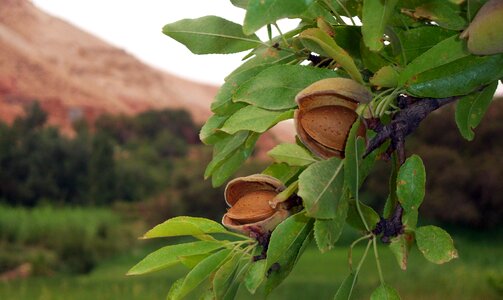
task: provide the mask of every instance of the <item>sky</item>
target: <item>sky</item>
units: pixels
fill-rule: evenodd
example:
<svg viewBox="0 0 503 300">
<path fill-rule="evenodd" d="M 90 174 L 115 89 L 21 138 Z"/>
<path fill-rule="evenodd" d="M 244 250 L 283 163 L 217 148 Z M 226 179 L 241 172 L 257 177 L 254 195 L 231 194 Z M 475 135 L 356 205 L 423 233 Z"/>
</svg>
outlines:
<svg viewBox="0 0 503 300">
<path fill-rule="evenodd" d="M 152 66 L 186 78 L 202 82 L 216 84 L 222 84 L 226 75 L 239 66 L 242 58 L 246 52 L 236 54 L 220 55 L 194 55 L 185 46 L 162 34 L 161 30 L 164 25 L 186 18 L 196 18 L 208 15 L 215 15 L 223 17 L 234 22 L 242 24 L 244 17 L 244 10 L 234 7 L 229 0 L 184 0 L 180 1 L 166 0 L 71 0 L 31 0 L 36 6 L 49 13 L 73 24 L 123 49 Z M 265 40 L 265 31 L 258 34 Z M 283 26 L 292 26 L 289 24 L 283 23 Z"/>
</svg>

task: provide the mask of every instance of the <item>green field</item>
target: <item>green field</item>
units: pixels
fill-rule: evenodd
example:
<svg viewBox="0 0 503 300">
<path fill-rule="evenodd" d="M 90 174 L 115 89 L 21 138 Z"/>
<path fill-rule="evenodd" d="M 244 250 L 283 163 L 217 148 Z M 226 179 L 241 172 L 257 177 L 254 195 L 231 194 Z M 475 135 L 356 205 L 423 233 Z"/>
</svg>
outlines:
<svg viewBox="0 0 503 300">
<path fill-rule="evenodd" d="M 487 239 L 476 242 L 470 239 L 455 237 L 460 258 L 444 265 L 435 265 L 428 262 L 415 250 L 411 253 L 408 271 L 404 272 L 399 269 L 394 258 L 384 246 L 380 249 L 384 271 L 385 280 L 399 291 L 403 299 L 501 299 L 502 294 L 503 261 L 501 257 L 503 246 L 501 242 L 492 242 Z M 0 299 L 16 300 L 69 299 L 81 300 L 94 299 L 164 299 L 172 282 L 187 271 L 181 266 L 147 276 L 125 277 L 124 273 L 154 247 L 150 246 L 115 257 L 102 263 L 91 274 L 68 277 L 33 278 L 19 281 L 7 282 L 0 282 Z M 340 247 L 329 253 L 321 255 L 314 245 L 307 250 L 289 278 L 272 293 L 269 299 L 332 299 L 337 288 L 347 274 L 347 247 Z M 358 282 L 354 299 L 367 299 L 374 288 L 379 284 L 373 257 L 369 254 Z M 241 289 L 238 299 L 257 299 Z M 363 249 L 359 246 L 355 252 L 355 261 L 361 254 Z M 198 299 L 197 295 L 189 295 L 187 299 Z"/>
</svg>

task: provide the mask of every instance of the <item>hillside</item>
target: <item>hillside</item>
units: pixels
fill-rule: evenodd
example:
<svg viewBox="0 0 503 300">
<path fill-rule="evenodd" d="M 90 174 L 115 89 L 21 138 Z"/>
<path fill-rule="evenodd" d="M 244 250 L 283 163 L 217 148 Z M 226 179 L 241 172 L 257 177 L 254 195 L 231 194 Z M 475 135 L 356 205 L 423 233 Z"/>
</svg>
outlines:
<svg viewBox="0 0 503 300">
<path fill-rule="evenodd" d="M 181 107 L 189 110 L 196 121 L 201 123 L 210 115 L 209 105 L 218 87 L 188 81 L 160 71 L 148 66 L 123 50 L 116 48 L 60 19 L 51 16 L 40 10 L 27 0 L 0 0 L 0 118 L 9 122 L 23 111 L 23 105 L 36 99 L 40 101 L 45 109 L 49 111 L 51 124 L 61 126 L 64 130 L 68 130 L 72 121 L 81 117 L 91 122 L 101 113 L 126 114 L 133 114 L 149 108 Z"/>
</svg>

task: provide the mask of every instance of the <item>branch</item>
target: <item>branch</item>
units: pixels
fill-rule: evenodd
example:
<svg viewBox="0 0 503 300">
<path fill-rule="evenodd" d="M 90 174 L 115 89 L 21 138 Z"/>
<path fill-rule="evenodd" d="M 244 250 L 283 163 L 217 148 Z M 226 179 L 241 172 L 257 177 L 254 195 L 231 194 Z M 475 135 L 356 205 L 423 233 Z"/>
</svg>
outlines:
<svg viewBox="0 0 503 300">
<path fill-rule="evenodd" d="M 445 105 L 453 102 L 459 99 L 459 97 L 440 98 L 441 99 L 429 98 L 420 99 L 406 95 L 399 95 L 397 99 L 398 106 L 401 110 L 394 115 L 391 122 L 384 126 L 379 119 L 365 119 L 367 128 L 377 131 L 377 135 L 368 142 L 364 158 L 380 146 L 390 138 L 391 143 L 386 152 L 390 156 L 392 152 L 396 151 L 399 167 L 405 162 L 405 138 L 417 129 L 422 121 L 432 112 Z M 402 221 L 403 209 L 399 202 L 397 203 L 393 213 L 388 219 L 381 218 L 372 232 L 376 235 L 382 234 L 381 241 L 385 243 L 389 243 L 391 238 L 403 233 L 404 230 Z"/>
</svg>

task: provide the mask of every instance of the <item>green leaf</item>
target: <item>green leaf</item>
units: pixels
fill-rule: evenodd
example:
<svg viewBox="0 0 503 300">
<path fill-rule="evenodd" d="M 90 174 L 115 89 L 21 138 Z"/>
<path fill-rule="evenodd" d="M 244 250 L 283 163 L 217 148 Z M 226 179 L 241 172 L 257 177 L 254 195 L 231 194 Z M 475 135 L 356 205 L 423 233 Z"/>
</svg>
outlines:
<svg viewBox="0 0 503 300">
<path fill-rule="evenodd" d="M 370 78 L 370 83 L 375 86 L 380 87 L 397 87 L 398 83 L 399 74 L 398 73 L 393 67 L 389 66 L 384 66 L 375 73 L 373 77 Z"/>
<path fill-rule="evenodd" d="M 194 242 L 174 245 L 167 246 L 151 253 L 128 271 L 127 275 L 138 275 L 157 271 L 172 266 L 179 262 L 179 256 L 188 256 L 208 253 L 225 246 L 223 242 L 207 241 L 198 241 Z"/>
<path fill-rule="evenodd" d="M 163 26 L 163 33 L 183 44 L 194 54 L 208 54 L 217 53 L 224 54 L 240 52 L 255 47 L 262 43 L 256 35 L 244 35 L 241 25 L 232 22 L 217 16 L 207 16 L 196 19 L 185 19 Z"/>
<path fill-rule="evenodd" d="M 380 51 L 384 45 L 384 31 L 396 4 L 397 4 L 398 0 L 381 0 L 377 1 L 373 0 L 364 0 L 363 3 L 362 28 L 363 39 L 366 46 L 372 51 Z"/>
<path fill-rule="evenodd" d="M 296 144 L 288 144 L 284 143 L 279 145 L 278 145 L 269 151 L 267 154 L 277 162 L 280 163 L 284 162 L 292 166 L 306 166 L 313 163 L 317 161 L 311 154 L 308 150 Z"/>
<path fill-rule="evenodd" d="M 464 138 L 470 141 L 474 139 L 474 133 L 472 129 L 476 128 L 479 124 L 493 98 L 495 92 L 498 85 L 497 81 L 482 90 L 481 92 L 476 92 L 463 97 L 458 102 L 456 108 L 455 117 L 456 123 L 461 134 Z"/>
<path fill-rule="evenodd" d="M 334 296 L 334 300 L 348 300 L 350 299 L 355 285 L 357 280 L 357 275 L 354 273 L 350 273 L 344 280 Z"/>
<path fill-rule="evenodd" d="M 234 253 L 231 258 L 220 267 L 216 272 L 213 278 L 213 290 L 215 299 L 224 299 L 226 294 L 229 290 L 235 277 L 238 270 L 240 260 L 242 257 L 242 253 Z"/>
<path fill-rule="evenodd" d="M 325 32 L 320 29 L 316 28 L 311 28 L 302 32 L 299 36 L 301 40 L 304 39 L 316 43 L 327 55 L 333 59 L 350 75 L 352 79 L 358 82 L 363 84 L 363 80 L 362 76 L 357 67 L 352 57 L 342 48 L 336 43 L 334 39 Z"/>
<path fill-rule="evenodd" d="M 247 130 L 260 133 L 264 132 L 281 121 L 293 118 L 293 110 L 284 111 L 273 111 L 267 110 L 254 106 L 246 106 L 235 113 L 225 122 L 221 129 L 223 131 L 229 134 L 234 134 L 240 131 Z"/>
<path fill-rule="evenodd" d="M 256 291 L 260 285 L 264 280 L 266 275 L 267 265 L 267 263 L 265 259 L 264 259 L 252 263 L 250 268 L 249 268 L 245 278 L 244 283 L 247 289 L 251 294 L 255 294 Z"/>
<path fill-rule="evenodd" d="M 407 266 L 409 252 L 412 244 L 413 244 L 414 238 L 413 234 L 407 232 L 400 235 L 392 238 L 389 247 L 390 251 L 392 252 L 396 259 L 398 264 L 402 270 L 406 270 Z"/>
<path fill-rule="evenodd" d="M 452 62 L 469 55 L 469 53 L 466 48 L 466 43 L 460 40 L 456 34 L 438 43 L 409 63 L 400 74 L 399 85 L 403 85 L 416 75 L 424 72 Z"/>
<path fill-rule="evenodd" d="M 235 135 L 229 136 L 216 143 L 214 147 L 214 153 L 212 161 L 207 165 L 204 175 L 205 179 L 212 175 L 221 165 L 239 149 L 246 141 L 250 136 L 249 132 L 242 131 Z"/>
<path fill-rule="evenodd" d="M 291 248 L 298 248 L 313 227 L 313 219 L 306 217 L 303 211 L 288 218 L 278 225 L 272 233 L 271 235 L 267 253 L 267 270 L 275 263 Z"/>
<path fill-rule="evenodd" d="M 265 293 L 267 295 L 286 278 L 293 268 L 306 247 L 312 241 L 313 219 L 306 217 L 302 212 L 290 217 L 283 222 L 273 231 L 267 253 L 267 280 L 264 287 Z M 274 264 L 275 268 L 271 268 Z"/>
<path fill-rule="evenodd" d="M 314 0 L 293 1 L 289 0 L 249 0 L 249 1 L 243 27 L 244 33 L 249 34 L 253 33 L 262 27 L 268 24 L 271 24 L 280 19 L 290 17 L 295 17 L 300 15 L 307 10 Z"/>
<path fill-rule="evenodd" d="M 170 288 L 170 289 L 167 296 L 167 300 L 178 300 L 179 298 L 178 296 L 180 288 L 182 285 L 185 278 L 184 277 L 175 281 Z"/>
<path fill-rule="evenodd" d="M 503 65 L 503 54 L 498 55 L 484 56 L 468 56 L 450 63 L 419 74 L 407 82 L 407 92 L 418 97 L 424 97 L 441 98 L 468 94 L 487 84 L 492 83 L 503 76 L 503 68 L 500 67 Z"/>
<path fill-rule="evenodd" d="M 293 167 L 285 163 L 273 163 L 265 169 L 262 173 L 262 174 L 269 175 L 276 178 L 282 182 L 284 184 L 286 184 L 293 178 L 301 171 L 301 167 Z"/>
<path fill-rule="evenodd" d="M 216 222 L 209 219 L 204 218 L 183 216 L 179 216 L 170 219 L 156 226 L 147 232 L 142 238 L 174 237 L 172 236 L 198 235 L 210 233 L 226 233 L 227 231 L 222 225 Z"/>
<path fill-rule="evenodd" d="M 191 269 L 193 268 L 203 260 L 210 255 L 210 253 L 206 253 L 204 254 L 200 254 L 185 256 L 179 256 L 178 258 L 180 262 L 181 263 L 188 268 Z"/>
<path fill-rule="evenodd" d="M 460 16 L 460 10 L 459 6 L 455 4 L 448 1 L 442 0 L 422 0 L 420 6 L 415 7 L 413 14 L 414 17 L 420 19 L 427 19 L 435 22 L 441 27 L 452 30 L 462 30 L 467 26 L 467 22 L 464 18 Z"/>
<path fill-rule="evenodd" d="M 177 294 L 177 298 L 182 298 L 204 281 L 206 279 L 216 270 L 230 258 L 231 250 L 227 249 L 223 249 L 209 256 L 192 269 L 186 276 L 183 282 L 179 288 Z"/>
<path fill-rule="evenodd" d="M 418 209 L 423 200 L 425 193 L 425 187 L 426 177 L 424 165 L 420 157 L 416 155 L 411 155 L 400 168 L 397 177 L 397 189 L 396 191 L 399 201 L 406 212 L 414 211 Z"/>
<path fill-rule="evenodd" d="M 251 133 L 248 138 L 242 146 L 234 151 L 231 156 L 225 159 L 212 174 L 212 183 L 213 187 L 217 187 L 221 185 L 233 174 L 239 169 L 246 160 L 252 153 L 254 149 L 255 144 L 260 134 L 255 133 Z"/>
<path fill-rule="evenodd" d="M 200 140 L 204 143 L 208 145 L 217 143 L 222 138 L 216 136 L 218 133 L 217 129 L 218 130 L 229 117 L 230 116 L 226 116 L 212 115 L 206 122 L 201 129 L 199 135 Z"/>
<path fill-rule="evenodd" d="M 368 49 L 365 45 L 362 38 L 361 38 L 360 43 L 360 52 L 362 61 L 365 68 L 369 70 L 374 73 L 376 72 L 383 67 L 387 65 L 389 65 L 389 61 L 388 61 L 381 56 L 378 52 L 373 52 Z"/>
<path fill-rule="evenodd" d="M 435 46 L 442 41 L 452 36 L 453 32 L 440 27 L 431 25 L 433 26 L 423 26 L 399 32 L 398 35 L 401 41 L 403 54 L 408 62 L 412 61 L 419 56 L 426 52 L 430 49 Z M 458 45 L 463 44 L 458 41 Z"/>
<path fill-rule="evenodd" d="M 365 225 L 364 225 L 357 208 L 355 200 L 350 200 L 349 205 L 346 222 L 354 228 L 362 231 L 366 231 Z M 370 229 L 374 229 L 376 224 L 380 221 L 380 217 L 374 209 L 360 202 L 360 207 L 362 214 L 370 228 Z"/>
<path fill-rule="evenodd" d="M 454 246 L 453 241 L 449 234 L 441 228 L 434 226 L 430 226 L 417 227 L 415 234 L 417 245 L 419 249 L 423 254 L 426 259 L 434 263 L 438 264 L 442 264 L 451 260 L 458 257 L 458 253 Z"/>
<path fill-rule="evenodd" d="M 331 159 L 320 161 L 309 166 L 299 177 L 299 189 L 298 194 L 303 200 L 307 215 L 311 217 L 325 219 L 332 219 L 336 217 L 338 204 L 343 194 L 343 185 L 344 181 L 343 170 L 343 164 L 339 158 L 332 158 Z"/>
<path fill-rule="evenodd" d="M 343 16 L 352 17 L 356 16 L 361 15 L 362 5 L 363 0 L 332 0 L 330 1 L 331 5 L 331 9 L 332 8 L 338 13 Z"/>
<path fill-rule="evenodd" d="M 353 197 L 356 197 L 358 191 L 361 186 L 368 175 L 374 164 L 379 151 L 374 151 L 365 158 L 363 158 L 364 152 L 365 154 L 366 144 L 364 138 L 358 136 L 360 126 L 362 126 L 361 122 L 356 122 L 352 125 L 346 144 L 345 149 L 344 172 L 344 176 L 345 186 L 350 190 Z"/>
<path fill-rule="evenodd" d="M 322 79 L 342 76 L 338 72 L 333 70 L 297 65 L 277 65 L 268 68 L 259 73 L 252 79 L 246 82 L 234 95 L 233 101 L 238 102 L 244 102 L 262 108 L 272 110 L 283 110 L 297 107 L 295 100 L 296 94 L 309 85 Z"/>
<path fill-rule="evenodd" d="M 334 248 L 335 244 L 338 240 L 342 233 L 344 227 L 347 214 L 348 210 L 348 197 L 342 197 L 338 203 L 337 212 L 336 210 L 337 216 L 333 219 L 317 219 L 314 224 L 314 237 L 317 245 L 321 253 L 327 252 Z"/>
<path fill-rule="evenodd" d="M 376 290 L 375 289 L 371 295 L 370 299 L 373 300 L 399 300 L 401 299 L 398 293 L 395 289 L 390 286 L 386 284 L 379 286 Z"/>
<path fill-rule="evenodd" d="M 240 8 L 246 9 L 248 5 L 249 1 L 250 0 L 230 0 L 233 5 Z"/>
</svg>

